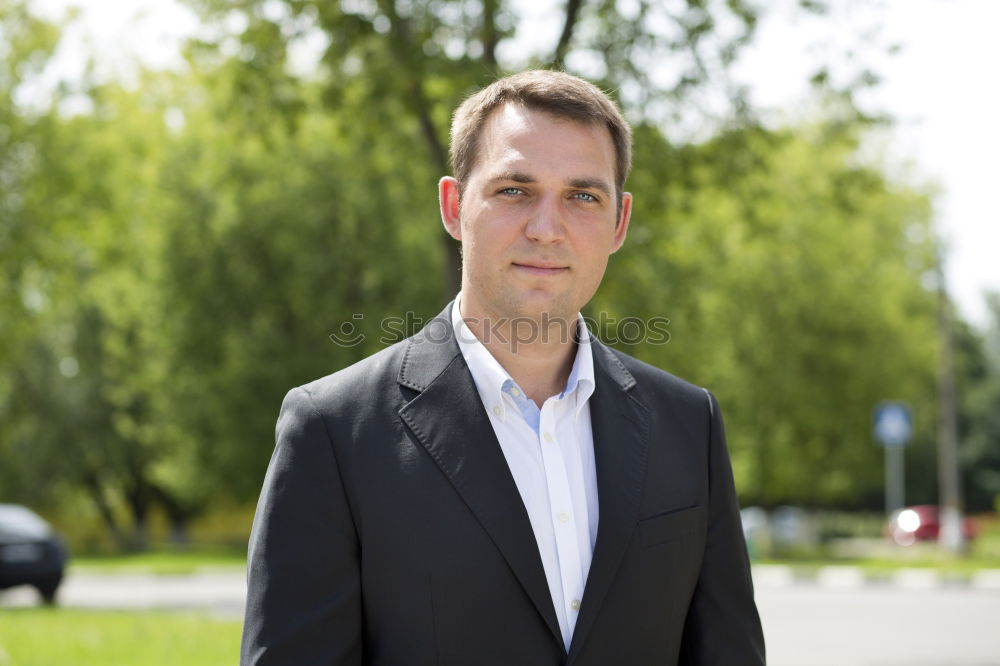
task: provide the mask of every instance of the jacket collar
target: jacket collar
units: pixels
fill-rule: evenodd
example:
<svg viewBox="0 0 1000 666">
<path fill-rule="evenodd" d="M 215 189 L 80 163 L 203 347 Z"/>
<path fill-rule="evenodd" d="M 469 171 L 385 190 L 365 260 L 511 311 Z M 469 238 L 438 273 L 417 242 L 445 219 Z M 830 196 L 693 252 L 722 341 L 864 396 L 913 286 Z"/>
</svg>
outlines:
<svg viewBox="0 0 1000 666">
<path fill-rule="evenodd" d="M 417 391 L 422 391 L 434 381 L 437 377 L 456 357 L 461 355 L 454 333 L 452 321 L 452 312 L 455 302 L 451 301 L 444 310 L 431 320 L 416 334 L 407 341 L 408 346 L 399 374 L 399 383 Z M 636 380 L 610 349 L 605 346 L 591 334 L 590 340 L 593 351 L 595 372 L 599 371 L 622 390 L 627 391 L 636 384 Z"/>
</svg>

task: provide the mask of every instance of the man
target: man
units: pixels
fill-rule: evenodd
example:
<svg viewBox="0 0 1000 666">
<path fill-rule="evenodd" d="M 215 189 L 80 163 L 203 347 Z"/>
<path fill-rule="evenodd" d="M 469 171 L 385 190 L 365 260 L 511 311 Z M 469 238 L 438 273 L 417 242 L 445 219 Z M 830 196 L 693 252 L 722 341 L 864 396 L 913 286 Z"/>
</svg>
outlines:
<svg viewBox="0 0 1000 666">
<path fill-rule="evenodd" d="M 563 73 L 533 70 L 498 81 L 462 103 L 453 120 L 451 153 L 455 176 L 439 182 L 443 224 L 464 248 L 460 296 L 418 334 L 338 373 L 289 392 L 279 417 L 275 450 L 259 502 L 250 544 L 248 597 L 242 649 L 242 664 L 507 666 L 715 664 L 729 666 L 764 664 L 764 651 L 719 409 L 711 394 L 600 344 L 585 329 L 578 311 L 594 296 L 611 254 L 625 241 L 633 198 L 622 189 L 630 164 L 630 130 L 615 105 L 593 85 Z"/>
</svg>

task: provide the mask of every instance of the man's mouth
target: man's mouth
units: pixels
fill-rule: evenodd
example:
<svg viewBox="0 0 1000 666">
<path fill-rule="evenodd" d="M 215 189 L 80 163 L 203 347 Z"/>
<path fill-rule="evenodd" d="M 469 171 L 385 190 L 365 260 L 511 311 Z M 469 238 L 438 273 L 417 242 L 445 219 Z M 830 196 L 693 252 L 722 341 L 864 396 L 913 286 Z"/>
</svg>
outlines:
<svg viewBox="0 0 1000 666">
<path fill-rule="evenodd" d="M 522 271 L 532 274 L 542 276 L 549 276 L 558 275 L 569 270 L 568 266 L 550 262 L 533 261 L 531 262 L 512 262 L 513 266 Z"/>
</svg>

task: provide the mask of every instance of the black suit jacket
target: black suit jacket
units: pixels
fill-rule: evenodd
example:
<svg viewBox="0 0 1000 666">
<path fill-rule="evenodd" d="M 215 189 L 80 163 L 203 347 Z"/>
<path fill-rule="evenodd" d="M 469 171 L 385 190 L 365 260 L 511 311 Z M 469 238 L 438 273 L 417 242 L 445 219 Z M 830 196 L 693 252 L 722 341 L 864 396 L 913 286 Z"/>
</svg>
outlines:
<svg viewBox="0 0 1000 666">
<path fill-rule="evenodd" d="M 595 390 L 590 402 L 599 496 L 599 524 L 594 553 L 569 653 L 565 651 L 529 519 L 470 373 L 453 336 L 449 307 L 416 335 L 339 372 L 288 392 L 278 420 L 276 445 L 258 505 L 249 550 L 248 594 L 241 655 L 243 665 L 514 666 L 587 666 L 695 664 L 733 666 L 764 664 L 764 648 L 719 409 L 712 394 L 594 341 Z"/>
</svg>

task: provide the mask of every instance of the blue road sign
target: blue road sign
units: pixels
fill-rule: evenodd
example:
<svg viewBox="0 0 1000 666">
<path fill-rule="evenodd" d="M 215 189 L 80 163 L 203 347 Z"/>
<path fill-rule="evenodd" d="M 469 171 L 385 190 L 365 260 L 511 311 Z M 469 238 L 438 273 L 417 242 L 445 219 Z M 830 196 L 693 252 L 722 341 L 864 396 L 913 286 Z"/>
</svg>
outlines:
<svg viewBox="0 0 1000 666">
<path fill-rule="evenodd" d="M 910 410 L 905 404 L 897 402 L 885 402 L 880 404 L 875 408 L 873 416 L 874 434 L 878 442 L 885 446 L 904 446 L 910 439 L 912 432 L 912 420 Z"/>
</svg>

